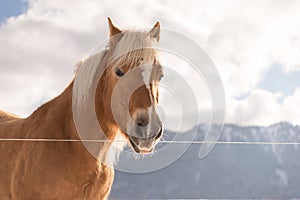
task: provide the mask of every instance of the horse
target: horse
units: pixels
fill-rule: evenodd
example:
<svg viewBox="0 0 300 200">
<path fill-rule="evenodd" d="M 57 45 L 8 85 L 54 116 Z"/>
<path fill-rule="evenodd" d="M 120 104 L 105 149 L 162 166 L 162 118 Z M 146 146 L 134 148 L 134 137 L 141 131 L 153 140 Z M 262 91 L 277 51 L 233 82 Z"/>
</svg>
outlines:
<svg viewBox="0 0 300 200">
<path fill-rule="evenodd" d="M 119 29 L 108 17 L 109 33 L 108 45 L 100 52 L 85 59 L 80 63 L 71 82 L 61 94 L 41 106 L 25 119 L 0 110 L 0 199 L 31 199 L 73 199 L 107 199 L 110 192 L 114 177 L 113 165 L 108 164 L 111 160 L 115 162 L 124 145 L 129 145 L 134 152 L 141 154 L 152 153 L 155 146 L 161 138 L 163 130 L 163 125 L 156 111 L 159 98 L 159 82 L 163 75 L 163 70 L 158 58 L 158 52 L 156 47 L 160 38 L 160 22 L 156 23 L 150 31 L 130 30 Z M 96 119 L 104 133 L 93 133 L 99 135 L 103 134 L 105 139 L 97 142 L 97 156 L 93 155 L 87 148 L 80 136 L 74 117 L 74 111 L 80 116 L 81 112 L 88 112 L 90 103 L 83 100 L 86 94 L 92 97 Z M 133 84 L 137 79 L 143 82 L 133 91 L 128 91 L 129 86 Z M 117 150 L 110 151 L 119 139 L 123 141 L 122 145 L 117 144 Z M 89 127 L 89 120 L 83 119 L 84 123 L 79 122 Z M 91 87 L 95 87 L 95 94 L 91 95 Z M 123 98 L 128 95 L 127 102 Z M 101 76 L 98 71 L 102 71 Z"/>
</svg>

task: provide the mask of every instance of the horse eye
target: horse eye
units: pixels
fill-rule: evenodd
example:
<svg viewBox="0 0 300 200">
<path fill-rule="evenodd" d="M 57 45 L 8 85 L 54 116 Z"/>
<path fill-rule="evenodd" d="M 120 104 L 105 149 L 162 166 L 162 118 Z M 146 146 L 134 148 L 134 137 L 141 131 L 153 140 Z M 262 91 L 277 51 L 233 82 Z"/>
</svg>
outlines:
<svg viewBox="0 0 300 200">
<path fill-rule="evenodd" d="M 116 76 L 121 77 L 125 74 L 122 70 L 118 69 L 117 69 L 115 73 L 116 73 Z"/>
</svg>

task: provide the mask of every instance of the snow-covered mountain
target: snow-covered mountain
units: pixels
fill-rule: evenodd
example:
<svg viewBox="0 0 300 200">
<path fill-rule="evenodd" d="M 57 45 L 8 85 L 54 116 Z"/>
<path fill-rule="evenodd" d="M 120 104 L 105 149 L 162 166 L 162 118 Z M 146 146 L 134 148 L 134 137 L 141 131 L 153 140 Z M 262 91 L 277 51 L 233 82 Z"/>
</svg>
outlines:
<svg viewBox="0 0 300 200">
<path fill-rule="evenodd" d="M 171 165 L 158 171 L 141 174 L 133 174 L 116 171 L 115 179 L 110 198 L 115 199 L 141 199 L 150 198 L 154 199 L 183 198 L 224 198 L 228 199 L 257 198 L 270 198 L 275 199 L 300 198 L 300 145 L 284 145 L 272 144 L 262 145 L 228 144 L 217 144 L 213 150 L 205 159 L 199 160 L 198 155 L 201 144 L 193 144 L 178 160 Z M 300 127 L 291 125 L 290 123 L 281 122 L 268 127 L 241 127 L 233 125 L 225 125 L 219 141 L 274 142 L 300 142 Z M 199 127 L 197 140 L 203 140 L 205 127 Z M 166 130 L 165 134 L 167 138 L 171 138 L 174 133 Z"/>
</svg>

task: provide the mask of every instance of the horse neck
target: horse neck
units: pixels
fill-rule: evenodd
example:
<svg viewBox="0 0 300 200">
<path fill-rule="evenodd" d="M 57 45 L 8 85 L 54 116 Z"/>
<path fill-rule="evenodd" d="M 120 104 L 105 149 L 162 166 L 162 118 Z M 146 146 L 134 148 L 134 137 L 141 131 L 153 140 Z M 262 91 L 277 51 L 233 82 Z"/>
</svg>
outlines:
<svg viewBox="0 0 300 200">
<path fill-rule="evenodd" d="M 72 107 L 72 101 L 73 81 L 65 90 L 64 92 L 52 100 L 43 105 L 39 108 L 30 116 L 26 119 L 28 122 L 30 129 L 35 129 L 39 131 L 28 132 L 27 138 L 35 138 L 58 139 L 74 139 L 76 140 L 81 139 L 78 134 L 74 123 Z M 95 157 L 112 167 L 115 161 L 115 157 L 118 155 L 119 151 L 117 151 L 123 147 L 114 147 L 117 145 L 112 142 L 105 142 L 93 143 L 98 145 L 92 146 L 96 151 L 91 153 L 84 145 L 84 142 L 75 142 L 71 144 L 74 145 L 75 152 L 71 152 L 77 155 L 80 154 L 84 157 L 89 157 L 92 163 L 100 164 Z M 113 131 L 106 128 L 105 127 L 105 131 Z M 116 138 L 110 138 L 112 140 Z"/>
<path fill-rule="evenodd" d="M 73 125 L 72 121 L 72 87 L 73 83 L 71 83 L 61 94 L 48 102 L 44 104 L 35 111 L 27 118 L 25 120 L 30 129 L 34 128 L 40 131 L 29 131 L 28 134 L 29 137 L 37 137 L 37 136 L 33 134 L 38 134 L 38 137 L 48 138 L 53 139 L 70 139 L 68 138 L 76 139 L 76 131 Z M 53 131 L 47 131 L 47 129 L 51 129 Z"/>
<path fill-rule="evenodd" d="M 74 124 L 72 114 L 72 87 L 73 83 L 71 83 L 61 94 L 48 102 L 44 104 L 35 111 L 29 117 L 25 119 L 24 127 L 23 129 L 28 131 L 26 137 L 29 138 L 50 139 L 53 140 L 66 140 L 70 139 L 75 140 L 79 139 Z M 63 142 L 57 141 L 52 143 L 51 148 L 56 149 L 55 151 L 61 152 L 61 156 L 70 158 L 65 164 L 70 165 L 70 168 L 76 168 L 77 164 L 71 164 L 74 163 L 86 163 L 88 168 L 93 168 L 97 167 L 96 162 L 87 152 L 81 142 Z M 48 142 L 44 142 L 46 146 Z"/>
<path fill-rule="evenodd" d="M 119 153 L 118 149 L 123 149 L 119 144 L 117 150 L 113 147 L 117 144 L 112 145 L 112 140 L 118 139 L 122 138 L 119 130 L 113 125 L 110 114 L 105 112 L 103 98 L 101 102 L 98 97 L 104 98 L 103 89 L 105 84 L 99 84 L 96 80 L 100 79 L 99 75 L 103 74 L 108 59 L 111 55 L 110 51 L 106 50 L 92 56 L 81 63 L 78 69 L 74 80 L 65 90 L 62 94 L 42 106 L 29 117 L 33 126 L 41 126 L 42 129 L 50 129 L 53 130 L 43 137 L 47 138 L 72 139 L 92 139 L 105 140 L 108 138 L 111 142 L 105 142 L 95 143 L 95 149 L 94 146 L 89 149 L 84 141 L 79 143 L 84 149 L 102 161 L 110 160 L 109 163 L 112 167 L 114 161 L 115 155 Z M 91 102 L 95 101 L 95 97 L 85 92 L 90 92 L 94 88 L 96 91 L 96 100 L 97 104 L 93 107 Z M 94 118 L 98 120 L 90 120 L 93 113 L 97 114 Z M 100 134 L 97 128 L 100 124 L 102 131 Z M 82 131 L 77 129 L 84 127 L 88 127 Z M 84 95 L 86 102 L 81 99 Z M 73 106 L 78 109 L 73 110 Z M 81 135 L 87 133 L 90 135 Z M 72 94 L 75 90 L 76 94 Z M 106 96 L 104 100 L 108 100 Z M 80 119 L 78 121 L 78 115 Z"/>
</svg>

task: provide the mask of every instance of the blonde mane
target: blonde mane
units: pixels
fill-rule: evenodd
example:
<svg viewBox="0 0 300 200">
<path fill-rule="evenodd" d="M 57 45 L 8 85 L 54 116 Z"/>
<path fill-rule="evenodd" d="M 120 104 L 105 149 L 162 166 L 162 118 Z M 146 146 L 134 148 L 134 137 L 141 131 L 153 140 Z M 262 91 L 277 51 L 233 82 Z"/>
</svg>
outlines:
<svg viewBox="0 0 300 200">
<path fill-rule="evenodd" d="M 135 66 L 141 62 L 141 58 L 143 59 L 143 63 L 148 64 L 152 64 L 157 55 L 155 48 L 157 44 L 157 40 L 153 38 L 152 39 L 148 33 L 149 32 L 145 32 L 131 31 L 127 30 L 126 32 L 125 30 L 121 39 L 117 44 L 111 57 L 108 61 L 110 63 L 114 63 L 114 66 L 118 66 L 126 64 L 127 65 L 131 68 Z"/>
<path fill-rule="evenodd" d="M 95 75 L 102 59 L 105 53 L 105 51 L 103 51 L 99 53 L 91 56 L 79 63 L 78 63 L 76 67 L 74 81 L 76 78 L 76 80 L 78 84 L 74 85 L 73 88 L 73 94 L 75 91 L 75 95 L 72 96 L 76 98 L 72 100 L 79 101 L 80 105 L 84 104 L 86 100 L 89 95 L 91 89 L 94 84 L 95 79 Z"/>
</svg>

